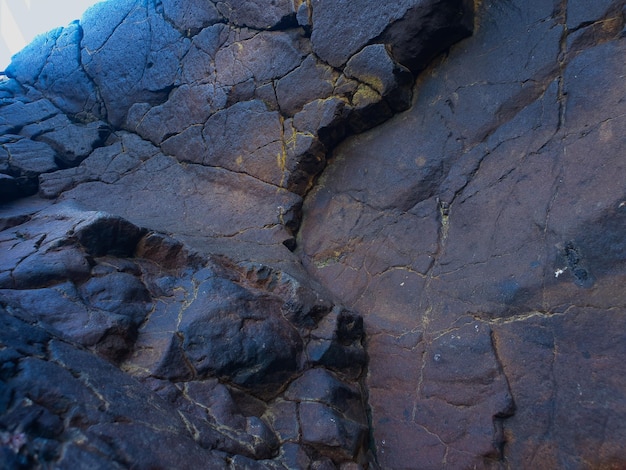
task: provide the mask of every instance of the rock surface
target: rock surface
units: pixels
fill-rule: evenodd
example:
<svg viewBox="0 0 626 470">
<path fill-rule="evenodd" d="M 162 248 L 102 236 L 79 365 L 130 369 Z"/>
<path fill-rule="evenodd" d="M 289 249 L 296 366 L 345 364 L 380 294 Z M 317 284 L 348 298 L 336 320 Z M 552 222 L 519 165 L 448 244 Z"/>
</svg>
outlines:
<svg viewBox="0 0 626 470">
<path fill-rule="evenodd" d="M 186 468 L 227 468 L 232 455 L 257 460 L 266 468 L 294 468 L 294 453 L 312 464 L 321 459 L 365 462 L 368 425 L 363 393 L 358 382 L 367 362 L 363 346 L 363 324 L 359 317 L 333 304 L 285 273 L 254 263 L 239 263 L 195 253 L 171 237 L 142 229 L 120 217 L 77 209 L 64 203 L 31 213 L 2 232 L 3 257 L 0 286 L 2 328 L 3 382 L 2 419 L 3 467 L 32 468 L 53 463 L 58 469 L 88 465 L 100 468 L 173 468 L 183 461 Z M 328 350 L 340 354 L 344 349 L 353 353 L 349 364 L 332 358 Z M 324 377 L 321 391 L 305 379 L 311 375 Z M 327 434 L 327 420 L 333 418 L 334 434 Z M 311 347 L 326 353 L 307 355 Z"/>
<path fill-rule="evenodd" d="M 625 301 L 624 294 L 625 171 L 625 1 L 617 0 L 520 1 L 404 0 L 390 4 L 367 1 L 300 1 L 108 0 L 88 10 L 80 21 L 47 33 L 14 57 L 0 86 L 0 466 L 4 468 L 358 468 L 620 468 L 626 465 Z"/>
<path fill-rule="evenodd" d="M 418 80 L 412 109 L 366 134 L 350 138 L 333 153 L 333 161 L 307 199 L 299 241 L 306 268 L 348 306 L 364 315 L 370 359 L 367 383 L 378 462 L 384 468 L 478 468 L 502 466 L 512 468 L 619 468 L 626 459 L 623 447 L 625 411 L 623 370 L 624 348 L 624 233 L 626 219 L 622 182 L 626 176 L 622 149 L 626 129 L 624 72 L 624 2 L 491 2 L 479 6 L 475 33 L 429 67 Z"/>
</svg>

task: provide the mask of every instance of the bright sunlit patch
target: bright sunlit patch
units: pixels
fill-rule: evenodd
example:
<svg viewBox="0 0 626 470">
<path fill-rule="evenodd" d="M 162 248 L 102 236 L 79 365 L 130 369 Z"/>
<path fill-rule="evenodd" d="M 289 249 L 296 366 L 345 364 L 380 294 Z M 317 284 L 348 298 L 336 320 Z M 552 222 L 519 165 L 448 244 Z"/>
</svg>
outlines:
<svg viewBox="0 0 626 470">
<path fill-rule="evenodd" d="M 0 0 L 0 72 L 9 64 L 11 56 L 19 51 L 34 39 L 36 35 L 41 34 L 60 26 L 65 26 L 81 17 L 86 9 L 102 0 Z"/>
</svg>

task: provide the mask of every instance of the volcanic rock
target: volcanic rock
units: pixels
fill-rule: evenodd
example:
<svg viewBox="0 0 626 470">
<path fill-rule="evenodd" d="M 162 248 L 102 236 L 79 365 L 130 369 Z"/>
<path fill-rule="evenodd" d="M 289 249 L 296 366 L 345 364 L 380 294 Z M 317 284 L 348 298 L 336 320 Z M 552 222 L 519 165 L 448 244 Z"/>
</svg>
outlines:
<svg viewBox="0 0 626 470">
<path fill-rule="evenodd" d="M 622 160 L 624 83 L 616 78 L 624 74 L 623 2 L 605 2 L 586 9 L 587 2 L 569 2 L 555 6 L 539 2 L 483 2 L 476 13 L 478 27 L 474 34 L 431 65 L 417 80 L 414 107 L 370 132 L 350 138 L 334 151 L 333 160 L 305 201 L 303 223 L 297 239 L 308 270 L 348 306 L 362 314 L 368 334 L 369 369 L 366 381 L 378 462 L 384 468 L 585 468 L 622 465 L 626 455 L 618 450 L 623 428 L 614 421 L 599 425 L 597 419 L 624 417 L 623 381 L 617 378 L 624 339 L 618 312 L 623 312 L 623 245 L 616 233 L 623 233 L 623 191 L 617 182 L 625 177 Z"/>
<path fill-rule="evenodd" d="M 521 1 L 405 0 L 389 4 L 366 1 L 251 1 L 109 0 L 88 10 L 81 20 L 42 35 L 14 57 L 0 84 L 0 462 L 2 468 L 386 468 L 620 468 L 625 465 L 624 294 L 626 196 L 623 191 L 625 7 L 624 0 Z"/>
</svg>

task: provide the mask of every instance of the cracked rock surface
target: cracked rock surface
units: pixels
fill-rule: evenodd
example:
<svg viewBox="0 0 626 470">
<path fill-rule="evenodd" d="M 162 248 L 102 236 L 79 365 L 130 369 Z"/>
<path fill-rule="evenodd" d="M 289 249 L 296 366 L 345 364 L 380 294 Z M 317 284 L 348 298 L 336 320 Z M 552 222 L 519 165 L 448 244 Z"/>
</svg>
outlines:
<svg viewBox="0 0 626 470">
<path fill-rule="evenodd" d="M 623 182 L 626 177 L 623 148 L 626 131 L 624 72 L 624 1 L 589 2 L 571 1 L 484 1 L 476 11 L 477 25 L 474 35 L 437 60 L 417 79 L 413 108 L 368 133 L 348 139 L 334 151 L 333 160 L 305 202 L 304 219 L 299 236 L 300 252 L 309 271 L 349 307 L 363 314 L 368 336 L 369 369 L 366 382 L 378 461 L 383 468 L 617 468 L 624 464 L 624 333 L 624 237 L 626 222 Z"/>
<path fill-rule="evenodd" d="M 8 224 L 0 239 L 4 255 L 0 277 L 2 379 L 2 468 L 31 468 L 53 464 L 57 468 L 177 468 L 182 461 L 185 468 L 228 468 L 236 456 L 242 463 L 235 468 L 257 465 L 263 468 L 291 468 L 335 462 L 366 461 L 367 415 L 359 380 L 366 364 L 361 317 L 323 298 L 288 274 L 256 263 L 238 263 L 193 252 L 171 237 L 142 229 L 124 219 L 101 212 L 85 211 L 61 202 Z"/>
<path fill-rule="evenodd" d="M 0 468 L 205 468 L 258 469 L 622 468 L 626 463 L 625 299 L 623 294 L 626 216 L 624 148 L 626 144 L 625 0 L 405 0 L 394 2 L 315 0 L 108 0 L 89 9 L 79 21 L 41 36 L 13 58 L 0 87 Z"/>
</svg>

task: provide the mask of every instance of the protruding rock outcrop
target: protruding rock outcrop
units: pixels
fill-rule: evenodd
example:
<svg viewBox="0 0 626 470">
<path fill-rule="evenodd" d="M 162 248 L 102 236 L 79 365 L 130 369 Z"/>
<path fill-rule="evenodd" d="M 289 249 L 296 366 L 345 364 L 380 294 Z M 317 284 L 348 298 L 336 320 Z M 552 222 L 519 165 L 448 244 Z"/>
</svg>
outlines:
<svg viewBox="0 0 626 470">
<path fill-rule="evenodd" d="M 264 462 L 269 467 L 294 469 L 295 461 L 367 461 L 368 427 L 364 396 L 358 381 L 366 365 L 361 318 L 333 304 L 287 274 L 256 264 L 234 264 L 228 260 L 195 254 L 170 237 L 144 230 L 118 217 L 56 205 L 4 230 L 0 243 L 5 254 L 0 269 L 0 301 L 4 326 L 0 335 L 4 358 L 2 417 L 3 466 L 31 468 L 51 464 L 63 468 L 107 461 L 124 466 L 198 466 L 205 458 L 212 468 L 222 468 L 235 455 Z M 305 379 L 320 376 L 327 382 Z M 341 353 L 350 352 L 348 362 Z"/>
</svg>

